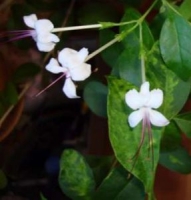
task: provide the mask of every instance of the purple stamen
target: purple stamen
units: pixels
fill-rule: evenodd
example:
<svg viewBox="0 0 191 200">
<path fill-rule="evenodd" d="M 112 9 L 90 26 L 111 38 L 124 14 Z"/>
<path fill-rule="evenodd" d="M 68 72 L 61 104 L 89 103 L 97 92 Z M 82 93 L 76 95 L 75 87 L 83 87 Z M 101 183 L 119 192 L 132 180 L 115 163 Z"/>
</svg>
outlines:
<svg viewBox="0 0 191 200">
<path fill-rule="evenodd" d="M 64 72 L 61 76 L 60 76 L 54 81 L 50 84 L 44 89 L 35 95 L 37 97 L 44 92 L 58 81 L 66 75 Z"/>
<path fill-rule="evenodd" d="M 15 41 L 23 38 L 30 37 L 35 37 L 36 35 L 36 31 L 34 30 L 14 30 L 16 31 L 1 32 L 0 34 L 1 44 L 5 42 Z"/>
</svg>

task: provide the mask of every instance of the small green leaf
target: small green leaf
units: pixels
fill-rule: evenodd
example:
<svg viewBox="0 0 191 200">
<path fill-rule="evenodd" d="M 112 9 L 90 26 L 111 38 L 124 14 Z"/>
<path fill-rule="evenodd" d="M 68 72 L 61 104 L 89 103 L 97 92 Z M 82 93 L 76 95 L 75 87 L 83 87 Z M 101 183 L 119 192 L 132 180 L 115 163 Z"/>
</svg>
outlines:
<svg viewBox="0 0 191 200">
<path fill-rule="evenodd" d="M 93 199 L 98 200 L 122 200 L 126 199 L 131 200 L 144 200 L 145 198 L 144 188 L 141 182 L 136 179 L 135 177 L 129 178 L 128 177 L 128 173 L 124 168 L 120 167 L 113 169 L 104 180 L 100 186 L 98 188 Z"/>
<path fill-rule="evenodd" d="M 84 93 L 83 96 L 85 101 L 89 107 L 93 112 L 99 116 L 107 117 L 107 97 L 108 91 L 107 86 L 101 83 L 96 81 L 92 81 L 87 84 L 84 89 Z"/>
<path fill-rule="evenodd" d="M 189 137 L 191 137 L 191 113 L 189 112 L 190 113 L 186 113 L 178 115 L 174 118 L 174 120 L 182 132 L 184 133 Z"/>
<path fill-rule="evenodd" d="M 179 147 L 173 151 L 167 152 L 162 152 L 160 155 L 160 164 L 171 170 L 184 174 L 187 174 L 191 172 L 191 157 L 186 150 L 181 147 Z"/>
<path fill-rule="evenodd" d="M 121 43 L 119 42 L 116 43 L 112 45 L 108 48 L 103 51 L 102 54 L 101 54 L 104 60 L 109 66 L 113 68 L 114 67 L 116 67 L 116 63 L 119 56 L 122 51 L 123 47 Z M 105 29 L 100 31 L 100 46 L 102 46 L 108 42 L 115 38 L 115 33 L 112 31 L 108 29 Z"/>
<path fill-rule="evenodd" d="M 31 78 L 38 74 L 40 71 L 40 67 L 37 65 L 33 63 L 28 62 L 30 63 L 25 63 L 19 66 L 15 71 L 12 77 L 12 80 L 16 83 L 17 83 L 27 80 L 29 78 Z"/>
<path fill-rule="evenodd" d="M 189 77 L 191 77 L 191 47 L 190 49 L 191 43 L 191 27 L 189 23 L 182 17 L 179 15 L 175 13 L 171 13 L 164 23 L 164 24 L 161 31 L 160 40 L 160 47 L 162 56 L 168 68 L 175 72 L 178 76 L 184 80 L 188 80 Z"/>
<path fill-rule="evenodd" d="M 95 185 L 95 183 L 92 170 L 86 162 L 83 156 L 78 153 L 77 151 L 70 149 L 64 151 L 61 157 L 60 163 L 59 184 L 63 192 L 68 196 L 74 200 L 88 200 L 94 191 Z"/>
</svg>

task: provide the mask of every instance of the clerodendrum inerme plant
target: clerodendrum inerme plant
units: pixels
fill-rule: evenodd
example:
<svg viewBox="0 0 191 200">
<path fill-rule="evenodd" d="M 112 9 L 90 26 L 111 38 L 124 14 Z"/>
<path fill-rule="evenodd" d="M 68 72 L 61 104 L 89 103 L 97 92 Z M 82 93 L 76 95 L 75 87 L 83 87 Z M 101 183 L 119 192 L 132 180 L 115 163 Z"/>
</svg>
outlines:
<svg viewBox="0 0 191 200">
<path fill-rule="evenodd" d="M 191 159 L 187 154 L 186 150 L 182 149 L 181 141 L 177 141 L 177 135 L 181 130 L 191 137 L 191 129 L 190 125 L 191 113 L 179 114 L 188 98 L 191 87 L 190 79 L 191 75 L 191 27 L 189 21 L 191 15 L 187 11 L 187 5 L 190 5 L 189 0 L 185 0 L 179 7 L 170 3 L 165 0 L 156 0 L 145 13 L 141 15 L 133 9 L 129 9 L 125 10 L 122 20 L 118 23 L 106 22 L 97 24 L 73 27 L 67 27 L 55 28 L 49 20 L 43 19 L 38 20 L 35 14 L 23 17 L 25 24 L 34 30 L 12 32 L 16 35 L 15 39 L 19 39 L 26 36 L 31 36 L 36 41 L 38 49 L 42 51 L 51 51 L 59 40 L 59 39 L 54 33 L 61 31 L 65 31 L 96 28 L 107 29 L 106 32 L 101 32 L 101 37 L 106 43 L 95 51 L 88 55 L 88 51 L 85 47 L 78 51 L 65 47 L 58 52 L 58 60 L 52 57 L 46 66 L 46 70 L 56 74 L 61 72 L 61 75 L 54 83 L 65 76 L 65 80 L 63 91 L 68 98 L 79 98 L 76 92 L 76 87 L 73 81 L 83 81 L 91 75 L 91 65 L 86 62 L 101 52 L 106 62 L 111 63 L 112 69 L 112 73 L 107 78 L 108 82 L 108 86 L 98 83 L 88 84 L 85 96 L 92 95 L 92 98 L 85 98 L 87 104 L 95 111 L 101 104 L 103 99 L 107 96 L 107 112 L 109 131 L 109 137 L 113 148 L 115 160 L 110 171 L 102 182 L 98 184 L 95 169 L 90 167 L 87 160 L 74 150 L 65 150 L 61 158 L 59 180 L 60 186 L 66 195 L 75 200 L 82 199 L 117 199 L 124 200 L 145 199 L 145 193 L 149 200 L 156 199 L 153 190 L 156 169 L 159 162 L 163 165 L 172 170 L 182 173 L 191 173 Z M 158 16 L 162 16 L 162 21 L 153 21 L 152 28 L 146 23 L 145 19 L 156 5 L 161 7 Z M 170 138 L 172 147 L 176 142 L 176 152 L 171 148 L 165 148 L 165 138 Z M 119 25 L 119 33 L 116 34 L 108 28 Z M 153 37 L 156 28 L 161 32 Z M 145 139 L 145 133 L 148 133 L 148 143 Z M 95 87 L 90 89 L 90 85 Z M 127 174 L 131 174 L 130 178 Z M 173 163 L 174 160 L 178 161 Z"/>
</svg>

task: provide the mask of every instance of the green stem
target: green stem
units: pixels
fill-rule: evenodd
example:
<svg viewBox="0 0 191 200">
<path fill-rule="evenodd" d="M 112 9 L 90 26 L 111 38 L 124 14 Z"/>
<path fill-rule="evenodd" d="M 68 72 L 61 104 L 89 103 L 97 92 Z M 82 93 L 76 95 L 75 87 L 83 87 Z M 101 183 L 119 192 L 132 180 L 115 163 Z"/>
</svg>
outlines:
<svg viewBox="0 0 191 200">
<path fill-rule="evenodd" d="M 180 12 L 179 14 L 177 10 L 173 8 L 174 7 L 165 0 L 162 0 L 163 5 L 166 5 L 167 6 L 176 13 L 176 14 L 181 15 Z"/>
<path fill-rule="evenodd" d="M 94 24 L 90 25 L 86 25 L 80 26 L 64 27 L 59 28 L 55 28 L 50 32 L 58 32 L 67 31 L 76 30 L 89 29 L 100 28 L 103 26 L 100 24 Z"/>
<path fill-rule="evenodd" d="M 139 25 L 139 30 L 140 44 L 140 48 L 141 62 L 141 72 L 142 82 L 143 84 L 146 80 L 145 69 L 145 60 L 144 49 L 143 40 L 142 33 L 143 35 L 142 30 L 142 24 Z"/>
<path fill-rule="evenodd" d="M 96 55 L 103 51 L 104 50 L 118 41 L 119 41 L 119 37 L 115 37 L 115 38 L 101 47 L 92 53 L 88 55 L 85 61 L 86 62 L 92 58 Z"/>
</svg>

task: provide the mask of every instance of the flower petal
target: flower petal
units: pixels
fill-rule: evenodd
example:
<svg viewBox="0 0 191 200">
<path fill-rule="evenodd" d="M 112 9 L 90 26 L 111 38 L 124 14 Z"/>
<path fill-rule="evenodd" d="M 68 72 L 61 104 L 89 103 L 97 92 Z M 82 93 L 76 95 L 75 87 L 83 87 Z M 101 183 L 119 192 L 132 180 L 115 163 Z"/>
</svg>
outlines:
<svg viewBox="0 0 191 200">
<path fill-rule="evenodd" d="M 130 127 L 134 128 L 134 127 L 138 125 L 139 122 L 143 119 L 144 115 L 144 110 L 142 109 L 135 111 L 130 114 L 128 118 L 128 120 Z"/>
<path fill-rule="evenodd" d="M 142 95 L 149 95 L 150 93 L 149 89 L 150 87 L 150 83 L 149 82 L 145 82 L 141 85 L 140 92 Z"/>
<path fill-rule="evenodd" d="M 39 51 L 45 52 L 49 52 L 54 49 L 54 48 L 56 44 L 51 42 L 47 43 L 45 43 L 37 42 L 36 45 L 37 43 L 37 47 Z"/>
<path fill-rule="evenodd" d="M 24 16 L 23 18 L 24 22 L 28 27 L 33 28 L 34 28 L 35 24 L 35 21 L 36 23 L 38 19 L 37 18 L 36 14 L 30 14 L 32 15 Z"/>
<path fill-rule="evenodd" d="M 151 91 L 150 94 L 150 99 L 148 103 L 149 105 L 149 107 L 154 108 L 155 108 L 155 109 L 160 107 L 162 105 L 163 101 L 163 91 L 159 89 L 155 89 Z"/>
<path fill-rule="evenodd" d="M 161 113 L 155 110 L 149 109 L 148 110 L 149 114 L 149 118 L 151 123 L 152 124 L 156 126 L 161 127 L 165 126 L 169 124 L 169 120 Z"/>
<path fill-rule="evenodd" d="M 68 98 L 79 98 L 81 97 L 77 96 L 76 91 L 76 87 L 70 78 L 67 78 L 65 81 L 64 88 L 63 86 L 63 91 Z"/>
<path fill-rule="evenodd" d="M 68 48 L 65 48 L 59 53 L 58 58 L 59 62 L 63 65 L 62 66 L 69 68 L 74 68 L 79 66 L 77 65 L 81 65 L 79 64 L 83 63 L 81 59 L 82 59 L 78 54 L 78 52 L 72 49 Z"/>
<path fill-rule="evenodd" d="M 91 65 L 84 63 L 80 64 L 78 67 L 71 69 L 70 70 L 70 74 L 72 79 L 76 81 L 82 81 L 89 77 L 91 73 Z"/>
<path fill-rule="evenodd" d="M 43 34 L 48 32 L 52 32 L 51 31 L 54 27 L 54 26 L 50 20 L 46 19 L 42 19 L 37 21 L 36 22 L 34 26 L 35 30 L 36 30 L 37 34 Z"/>
<path fill-rule="evenodd" d="M 45 68 L 47 68 L 45 69 L 55 74 L 62 73 L 66 72 L 66 69 L 60 66 L 59 65 L 59 64 L 56 59 L 52 58 L 51 58 L 50 62 L 47 64 Z"/>
<path fill-rule="evenodd" d="M 42 34 L 38 34 L 37 37 L 37 41 L 41 42 L 42 43 L 48 43 L 52 42 L 56 43 L 54 42 L 59 42 L 60 40 L 55 34 L 49 33 L 46 33 Z"/>
<path fill-rule="evenodd" d="M 145 102 L 140 93 L 138 92 L 134 89 L 133 89 L 129 91 L 128 91 L 125 96 L 125 100 L 127 104 L 131 109 L 135 110 L 140 108 L 144 106 L 144 102 Z"/>
<path fill-rule="evenodd" d="M 77 54 L 80 61 L 83 62 L 84 62 L 86 58 L 88 55 L 88 49 L 87 48 L 83 48 L 77 53 L 79 54 Z"/>
</svg>

